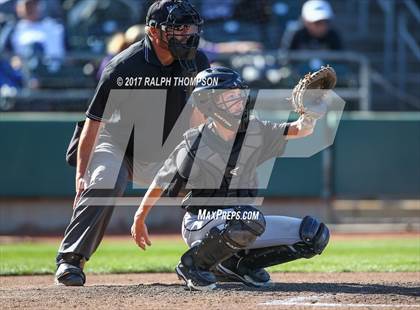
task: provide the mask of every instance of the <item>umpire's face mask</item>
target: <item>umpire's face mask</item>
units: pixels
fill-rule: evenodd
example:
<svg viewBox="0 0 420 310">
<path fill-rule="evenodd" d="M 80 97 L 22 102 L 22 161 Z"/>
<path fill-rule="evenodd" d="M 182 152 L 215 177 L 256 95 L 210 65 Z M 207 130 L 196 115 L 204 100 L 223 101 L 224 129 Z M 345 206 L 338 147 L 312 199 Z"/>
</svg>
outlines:
<svg viewBox="0 0 420 310">
<path fill-rule="evenodd" d="M 200 36 L 200 27 L 196 25 L 190 24 L 180 25 L 162 26 L 162 30 L 165 32 L 167 40 L 168 49 L 174 58 L 180 60 L 193 60 L 196 54 L 199 42 Z"/>
</svg>

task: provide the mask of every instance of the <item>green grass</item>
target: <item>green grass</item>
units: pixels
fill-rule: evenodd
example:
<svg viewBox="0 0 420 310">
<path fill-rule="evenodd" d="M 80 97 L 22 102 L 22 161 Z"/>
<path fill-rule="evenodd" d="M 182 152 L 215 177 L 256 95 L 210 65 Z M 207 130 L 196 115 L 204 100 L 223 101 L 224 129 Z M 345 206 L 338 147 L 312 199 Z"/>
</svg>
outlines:
<svg viewBox="0 0 420 310">
<path fill-rule="evenodd" d="M 271 271 L 294 272 L 397 272 L 420 271 L 420 239 L 412 238 L 369 240 L 356 239 L 332 241 L 322 255 L 308 260 L 303 259 L 270 268 Z M 113 241 L 104 241 L 99 249 L 86 266 L 86 271 L 96 273 L 160 272 L 172 272 L 180 256 L 187 248 L 182 241 L 172 240 L 155 240 L 152 247 L 145 252 L 139 250 L 132 241 Z M 0 275 L 49 274 L 53 273 L 55 269 L 54 260 L 58 244 L 37 242 L 35 243 L 24 243 L 4 244 L 0 245 Z"/>
</svg>

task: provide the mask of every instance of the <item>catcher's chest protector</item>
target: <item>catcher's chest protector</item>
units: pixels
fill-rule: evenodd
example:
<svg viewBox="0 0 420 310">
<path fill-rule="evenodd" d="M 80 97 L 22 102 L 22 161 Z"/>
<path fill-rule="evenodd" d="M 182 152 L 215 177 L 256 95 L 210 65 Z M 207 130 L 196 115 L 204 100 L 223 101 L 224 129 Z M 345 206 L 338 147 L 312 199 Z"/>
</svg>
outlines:
<svg viewBox="0 0 420 310">
<path fill-rule="evenodd" d="M 191 192 L 191 197 L 252 197 L 256 196 L 257 181 L 256 174 L 256 169 L 261 155 L 263 142 L 262 132 L 259 123 L 251 121 L 248 126 L 247 132 L 244 138 L 239 140 L 232 147 L 232 143 L 225 142 L 208 128 L 203 131 L 200 143 L 199 143 L 195 150 L 193 146 L 200 132 L 199 129 L 189 132 L 186 136 L 186 146 L 189 154 L 193 154 L 194 160 L 189 183 L 194 188 Z M 229 161 L 230 156 L 238 159 Z"/>
</svg>

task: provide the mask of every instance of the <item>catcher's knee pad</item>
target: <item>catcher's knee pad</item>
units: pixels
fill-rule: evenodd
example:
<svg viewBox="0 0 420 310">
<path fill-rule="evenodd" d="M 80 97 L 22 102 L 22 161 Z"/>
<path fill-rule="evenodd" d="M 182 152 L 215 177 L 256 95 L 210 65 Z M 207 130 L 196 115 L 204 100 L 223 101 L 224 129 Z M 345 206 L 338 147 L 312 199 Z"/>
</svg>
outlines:
<svg viewBox="0 0 420 310">
<path fill-rule="evenodd" d="M 310 216 L 305 216 L 302 221 L 299 232 L 301 237 L 302 241 L 297 243 L 293 246 L 304 258 L 311 258 L 317 254 L 321 254 L 322 252 L 328 244 L 330 235 L 329 230 L 325 224 L 319 221 L 315 218 Z"/>
<path fill-rule="evenodd" d="M 181 258 L 182 264 L 186 266 L 196 265 L 195 266 L 205 270 L 210 270 L 222 261 L 228 258 L 232 255 L 243 249 L 255 241 L 255 239 L 263 233 L 265 229 L 265 219 L 261 212 L 259 212 L 255 219 L 246 220 L 238 219 L 230 220 L 225 227 L 221 229 L 214 227 L 208 232 L 200 243 L 200 244 L 189 249 Z M 257 210 L 251 207 L 249 208 L 240 208 L 243 210 Z"/>
<path fill-rule="evenodd" d="M 296 243 L 292 245 L 282 245 L 256 249 L 252 249 L 248 251 L 239 253 L 242 258 L 241 263 L 253 268 L 263 268 L 280 264 L 303 258 L 310 258 L 318 254 L 321 254 L 327 245 L 329 240 L 329 230 L 325 224 L 310 216 L 306 216 L 302 221 L 299 231 L 300 237 L 302 241 Z"/>
<path fill-rule="evenodd" d="M 266 226 L 266 222 L 264 216 L 260 211 L 253 207 L 249 206 L 242 206 L 235 208 L 235 212 L 240 212 L 238 218 L 229 221 L 224 229 L 222 234 L 226 242 L 235 248 L 240 249 L 246 248 L 254 242 L 256 238 L 264 233 Z M 247 216 L 252 215 L 254 216 Z"/>
</svg>

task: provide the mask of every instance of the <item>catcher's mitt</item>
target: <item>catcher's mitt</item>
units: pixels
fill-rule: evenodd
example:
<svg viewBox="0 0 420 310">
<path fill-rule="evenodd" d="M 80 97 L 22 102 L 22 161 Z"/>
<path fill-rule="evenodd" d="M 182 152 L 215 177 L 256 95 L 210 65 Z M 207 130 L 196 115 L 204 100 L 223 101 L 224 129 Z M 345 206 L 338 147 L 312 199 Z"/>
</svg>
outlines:
<svg viewBox="0 0 420 310">
<path fill-rule="evenodd" d="M 306 114 L 315 119 L 319 119 L 327 112 L 327 104 L 322 100 L 327 90 L 333 89 L 335 87 L 337 79 L 335 71 L 333 68 L 328 65 L 313 73 L 309 73 L 304 76 L 293 89 L 291 100 L 296 112 L 300 114 Z"/>
</svg>

